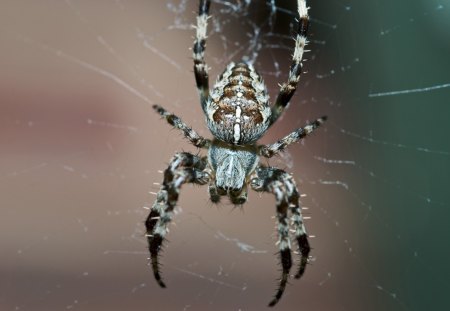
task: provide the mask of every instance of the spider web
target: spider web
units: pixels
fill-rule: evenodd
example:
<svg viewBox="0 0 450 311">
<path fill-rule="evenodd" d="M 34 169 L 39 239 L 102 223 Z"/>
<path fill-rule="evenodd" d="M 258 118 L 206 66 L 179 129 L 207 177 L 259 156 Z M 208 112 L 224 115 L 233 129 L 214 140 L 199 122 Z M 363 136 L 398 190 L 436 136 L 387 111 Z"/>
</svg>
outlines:
<svg viewBox="0 0 450 311">
<path fill-rule="evenodd" d="M 217 208 L 209 203 L 205 187 L 184 186 L 162 261 L 167 290 L 159 289 L 148 266 L 143 223 L 162 179 L 161 172 L 175 151 L 196 151 L 152 111 L 151 105 L 157 103 L 176 114 L 204 136 L 210 137 L 202 116 L 193 76 L 191 50 L 197 0 L 145 1 L 4 1 L 0 4 L 1 80 L 0 148 L 1 226 L 0 310 L 190 310 L 261 310 L 273 295 L 279 271 L 274 232 L 274 198 L 250 192 L 249 202 L 240 209 L 223 202 Z M 449 255 L 448 242 L 450 147 L 448 143 L 450 80 L 448 61 L 450 4 L 448 0 L 418 1 L 309 1 L 311 19 L 309 52 L 299 87 L 286 113 L 261 141 L 269 144 L 320 115 L 329 115 L 328 123 L 315 134 L 268 163 L 293 173 L 301 190 L 307 229 L 311 236 L 312 260 L 302 281 L 292 281 L 277 308 L 281 310 L 408 310 L 441 309 L 450 302 L 446 293 Z M 287 76 L 293 46 L 296 12 L 295 1 L 212 1 L 206 56 L 212 83 L 230 61 L 247 60 L 263 75 L 272 99 Z"/>
</svg>

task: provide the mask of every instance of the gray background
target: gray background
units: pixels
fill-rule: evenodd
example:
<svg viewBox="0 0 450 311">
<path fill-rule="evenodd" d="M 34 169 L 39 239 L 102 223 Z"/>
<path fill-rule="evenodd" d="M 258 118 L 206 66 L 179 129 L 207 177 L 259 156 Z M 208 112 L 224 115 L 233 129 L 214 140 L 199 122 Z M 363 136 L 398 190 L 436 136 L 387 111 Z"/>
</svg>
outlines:
<svg viewBox="0 0 450 311">
<path fill-rule="evenodd" d="M 0 310 L 263 310 L 273 294 L 278 276 L 274 229 L 274 199 L 269 195 L 250 194 L 249 203 L 239 209 L 225 202 L 218 207 L 209 204 L 205 187 L 184 186 L 177 214 L 162 261 L 167 290 L 158 288 L 148 267 L 143 222 L 151 205 L 162 171 L 175 151 L 197 151 L 153 112 L 150 105 L 157 103 L 176 113 L 203 135 L 209 136 L 200 110 L 192 71 L 191 48 L 194 32 L 189 26 L 195 21 L 196 1 L 3 1 L 0 6 Z M 450 3 L 446 1 L 395 1 L 311 1 L 311 48 L 299 88 L 287 114 L 261 141 L 272 142 L 314 118 L 327 113 L 329 122 L 305 142 L 291 147 L 288 153 L 268 162 L 292 172 L 306 197 L 302 199 L 312 244 L 312 262 L 302 280 L 291 282 L 277 310 L 438 310 L 448 306 L 448 266 L 450 146 L 448 142 L 450 86 L 449 39 Z M 270 2 L 253 1 L 247 9 L 235 9 L 236 2 L 212 2 L 209 39 L 206 51 L 212 82 L 228 63 L 257 51 L 255 65 L 263 75 L 273 99 L 279 84 L 286 79 L 292 51 L 292 21 L 295 16 L 295 1 L 275 1 L 276 12 L 270 10 Z"/>
</svg>

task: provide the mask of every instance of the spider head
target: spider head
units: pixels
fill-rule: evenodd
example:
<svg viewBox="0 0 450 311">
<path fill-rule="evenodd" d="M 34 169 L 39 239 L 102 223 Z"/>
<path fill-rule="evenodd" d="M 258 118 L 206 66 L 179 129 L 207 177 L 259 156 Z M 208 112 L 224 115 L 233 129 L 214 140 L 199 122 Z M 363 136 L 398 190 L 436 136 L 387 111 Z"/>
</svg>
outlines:
<svg viewBox="0 0 450 311">
<path fill-rule="evenodd" d="M 208 150 L 208 160 L 215 173 L 215 183 L 220 192 L 232 194 L 240 193 L 244 186 L 245 180 L 250 173 L 254 170 L 258 162 L 258 157 L 255 152 L 254 147 L 248 147 L 232 146 L 216 140 Z"/>
<path fill-rule="evenodd" d="M 271 112 L 268 104 L 269 100 L 264 83 L 251 65 L 244 63 L 235 64 L 231 63 L 218 79 L 208 99 L 206 110 L 206 119 L 209 129 L 216 138 L 233 145 L 244 145 L 253 143 L 261 137 L 268 129 Z"/>
</svg>

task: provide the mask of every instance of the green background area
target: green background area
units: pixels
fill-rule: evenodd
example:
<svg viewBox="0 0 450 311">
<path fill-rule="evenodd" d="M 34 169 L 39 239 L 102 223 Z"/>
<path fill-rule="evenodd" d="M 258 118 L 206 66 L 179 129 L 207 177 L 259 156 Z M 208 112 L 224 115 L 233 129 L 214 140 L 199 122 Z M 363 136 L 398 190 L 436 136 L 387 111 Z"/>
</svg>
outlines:
<svg viewBox="0 0 450 311">
<path fill-rule="evenodd" d="M 323 48 L 320 53 L 327 55 L 327 61 L 344 64 L 352 62 L 353 54 L 358 56 L 360 63 L 347 73 L 338 72 L 339 78 L 332 79 L 338 86 L 333 90 L 344 104 L 333 112 L 332 118 L 338 127 L 359 136 L 350 135 L 338 143 L 354 152 L 357 163 L 367 175 L 361 178 L 353 191 L 362 197 L 371 207 L 379 221 L 371 221 L 360 227 L 356 234 L 364 241 L 360 246 L 365 262 L 379 279 L 384 281 L 383 295 L 396 295 L 399 305 L 380 305 L 376 310 L 441 310 L 449 307 L 448 283 L 450 254 L 449 247 L 450 227 L 448 223 L 450 216 L 450 138 L 450 14 L 448 1 L 416 1 L 354 1 L 350 3 L 315 1 L 312 11 L 320 10 L 321 20 L 338 20 L 337 33 L 327 41 L 333 43 Z M 325 26 L 313 25 L 317 36 L 329 32 Z M 348 12 L 343 11 L 341 6 L 349 6 Z"/>
</svg>

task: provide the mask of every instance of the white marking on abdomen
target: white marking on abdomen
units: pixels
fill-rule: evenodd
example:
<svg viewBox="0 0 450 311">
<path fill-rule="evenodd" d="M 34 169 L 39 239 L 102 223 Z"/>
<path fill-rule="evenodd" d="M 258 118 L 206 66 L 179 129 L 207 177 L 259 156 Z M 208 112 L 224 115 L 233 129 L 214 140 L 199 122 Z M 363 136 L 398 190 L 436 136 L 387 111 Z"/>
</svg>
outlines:
<svg viewBox="0 0 450 311">
<path fill-rule="evenodd" d="M 240 125 L 236 123 L 234 126 L 234 143 L 237 144 L 240 138 Z"/>
<path fill-rule="evenodd" d="M 235 115 L 236 119 L 240 119 L 241 115 L 241 113 L 242 111 L 240 106 L 239 105 L 236 109 L 236 113 Z M 238 120 L 237 122 L 239 122 Z"/>
</svg>

